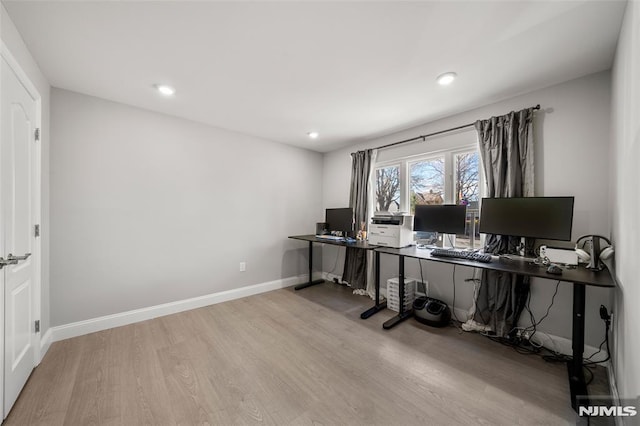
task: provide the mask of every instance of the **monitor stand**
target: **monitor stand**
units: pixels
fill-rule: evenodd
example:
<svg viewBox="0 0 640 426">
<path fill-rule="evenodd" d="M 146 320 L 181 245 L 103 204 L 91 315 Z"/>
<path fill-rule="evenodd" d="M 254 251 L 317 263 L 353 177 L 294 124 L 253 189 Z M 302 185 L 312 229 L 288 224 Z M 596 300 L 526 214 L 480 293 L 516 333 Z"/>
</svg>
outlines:
<svg viewBox="0 0 640 426">
<path fill-rule="evenodd" d="M 524 258 L 526 258 L 526 241 L 524 237 L 521 237 L 520 239 L 520 243 L 517 248 L 517 250 L 520 256 Z"/>
<path fill-rule="evenodd" d="M 437 240 L 434 248 L 453 249 L 455 249 L 455 241 L 456 237 L 454 234 L 438 233 L 437 234 Z"/>
<path fill-rule="evenodd" d="M 456 234 L 451 234 L 437 233 L 436 239 L 431 239 L 417 240 L 416 243 L 417 248 L 423 249 L 438 249 L 438 248 L 455 250 Z"/>
</svg>

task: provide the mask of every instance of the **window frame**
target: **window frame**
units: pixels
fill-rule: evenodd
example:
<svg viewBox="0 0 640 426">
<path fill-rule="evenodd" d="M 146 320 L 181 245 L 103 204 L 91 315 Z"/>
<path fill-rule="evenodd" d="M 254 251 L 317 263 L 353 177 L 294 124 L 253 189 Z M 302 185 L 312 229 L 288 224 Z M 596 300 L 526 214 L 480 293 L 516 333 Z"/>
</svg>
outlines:
<svg viewBox="0 0 640 426">
<path fill-rule="evenodd" d="M 440 151 L 437 153 L 430 153 L 426 155 L 415 156 L 415 158 L 408 158 L 406 162 L 407 172 L 407 177 L 410 178 L 410 174 L 411 166 L 414 164 L 440 158 L 444 159 L 444 181 L 443 196 L 444 204 L 451 204 L 452 202 L 449 192 L 453 193 L 450 187 L 452 182 L 449 178 L 452 174 L 452 170 L 448 170 L 449 166 L 448 163 L 452 160 L 449 151 Z M 406 210 L 409 214 L 413 214 L 411 211 L 411 203 L 410 185 L 407 179 L 407 191 L 405 195 L 407 204 L 406 205 Z"/>
<path fill-rule="evenodd" d="M 456 155 L 474 152 L 478 154 L 479 159 L 478 168 L 478 183 L 479 187 L 478 202 L 478 209 L 480 209 L 482 196 L 485 196 L 487 190 L 482 159 L 479 147 L 477 143 L 471 143 L 448 149 L 442 149 L 396 158 L 387 161 L 377 162 L 373 166 L 374 185 L 372 185 L 371 194 L 373 201 L 374 211 L 378 211 L 376 195 L 377 187 L 377 170 L 389 167 L 399 167 L 400 191 L 400 205 L 398 210 L 412 214 L 410 209 L 411 205 L 410 186 L 409 182 L 411 166 L 413 164 L 438 158 L 444 158 L 444 204 L 451 204 L 455 203 L 456 196 L 455 191 L 456 172 L 455 161 Z M 484 239 L 481 234 L 480 241 L 480 245 L 484 245 Z M 476 244 L 472 243 L 472 249 Z"/>
<path fill-rule="evenodd" d="M 372 177 L 373 181 L 373 185 L 371 185 L 372 191 L 371 197 L 372 197 L 374 209 L 371 215 L 373 216 L 373 213 L 377 211 L 377 203 L 378 201 L 376 197 L 377 189 L 377 173 L 379 169 L 394 167 L 399 167 L 399 178 L 400 182 L 399 189 L 399 194 L 400 200 L 399 204 L 398 211 L 404 211 L 402 205 L 403 194 L 404 181 L 404 176 L 403 172 L 402 161 L 396 160 L 386 162 L 374 164 Z"/>
</svg>

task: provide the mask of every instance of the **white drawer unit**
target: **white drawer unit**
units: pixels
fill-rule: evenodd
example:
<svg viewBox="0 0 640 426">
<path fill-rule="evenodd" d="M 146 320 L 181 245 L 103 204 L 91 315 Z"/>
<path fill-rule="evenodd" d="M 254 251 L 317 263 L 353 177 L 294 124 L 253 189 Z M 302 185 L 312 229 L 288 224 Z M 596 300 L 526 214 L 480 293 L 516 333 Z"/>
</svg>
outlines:
<svg viewBox="0 0 640 426">
<path fill-rule="evenodd" d="M 391 311 L 399 312 L 400 301 L 399 296 L 399 278 L 392 278 L 387 280 L 387 306 Z M 415 293 L 417 284 L 416 280 L 408 279 L 404 279 L 404 309 L 408 310 L 412 309 L 413 302 L 416 296 Z"/>
</svg>

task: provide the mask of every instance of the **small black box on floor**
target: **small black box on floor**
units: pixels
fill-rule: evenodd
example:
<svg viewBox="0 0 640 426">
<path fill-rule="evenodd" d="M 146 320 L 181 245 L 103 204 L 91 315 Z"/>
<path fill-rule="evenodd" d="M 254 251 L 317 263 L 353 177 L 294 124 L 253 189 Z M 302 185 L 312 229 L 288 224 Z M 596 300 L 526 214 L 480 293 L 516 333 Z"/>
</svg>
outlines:
<svg viewBox="0 0 640 426">
<path fill-rule="evenodd" d="M 449 307 L 443 302 L 437 299 L 424 296 L 416 298 L 413 303 L 414 317 L 420 322 L 427 325 L 435 327 L 444 327 L 450 324 L 451 314 Z"/>
</svg>

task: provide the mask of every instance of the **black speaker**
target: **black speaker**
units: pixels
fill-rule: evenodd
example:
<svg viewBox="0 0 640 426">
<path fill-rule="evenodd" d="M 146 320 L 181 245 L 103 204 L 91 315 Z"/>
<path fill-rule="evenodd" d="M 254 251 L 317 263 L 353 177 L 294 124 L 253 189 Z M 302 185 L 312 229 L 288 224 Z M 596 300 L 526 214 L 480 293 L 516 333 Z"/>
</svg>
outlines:
<svg viewBox="0 0 640 426">
<path fill-rule="evenodd" d="M 324 235 L 328 233 L 327 228 L 327 223 L 323 222 L 318 222 L 320 223 L 316 223 L 316 231 L 315 235 Z"/>
</svg>

